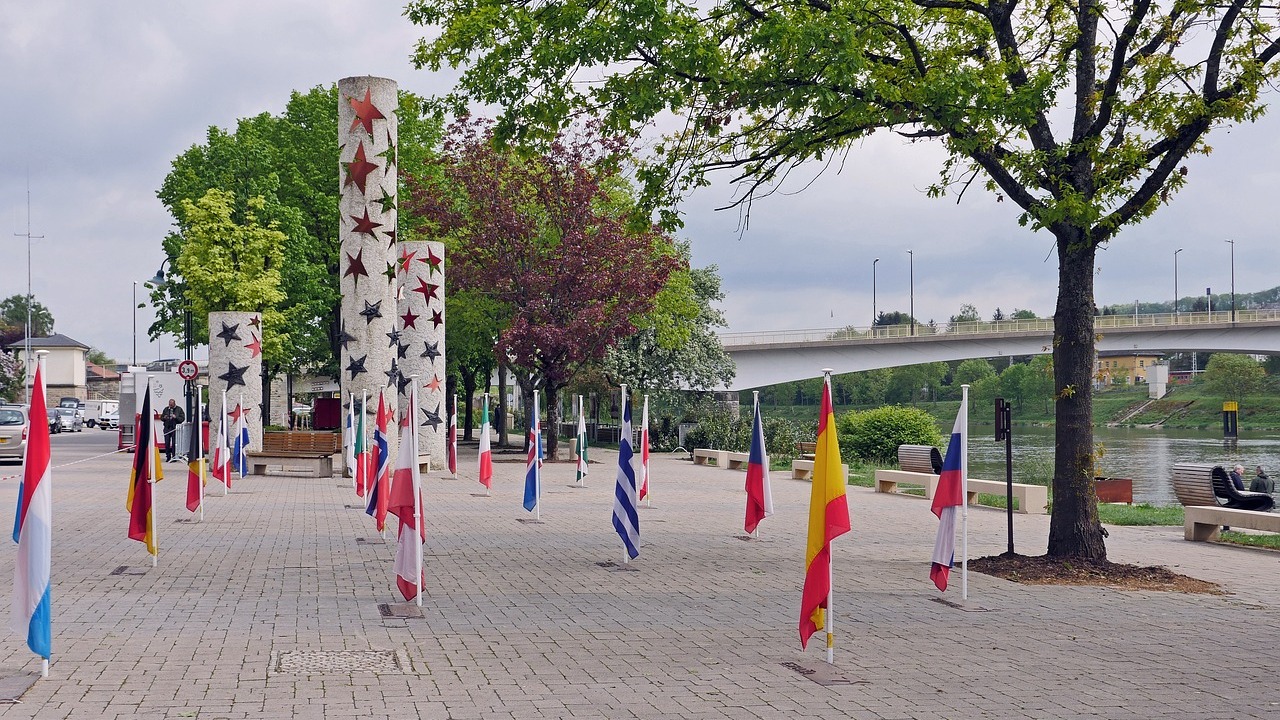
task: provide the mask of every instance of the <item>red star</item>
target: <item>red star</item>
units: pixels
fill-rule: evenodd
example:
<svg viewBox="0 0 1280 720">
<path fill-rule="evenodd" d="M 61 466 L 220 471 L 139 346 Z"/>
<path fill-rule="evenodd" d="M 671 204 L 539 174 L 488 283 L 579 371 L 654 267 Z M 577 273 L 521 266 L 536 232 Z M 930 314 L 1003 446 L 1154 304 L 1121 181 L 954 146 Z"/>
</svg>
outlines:
<svg viewBox="0 0 1280 720">
<path fill-rule="evenodd" d="M 348 102 L 355 112 L 355 118 L 352 123 L 349 131 L 354 131 L 358 125 L 363 125 L 366 133 L 372 136 L 372 125 L 374 120 L 387 118 L 377 109 L 371 101 L 371 90 L 367 88 L 365 97 L 362 103 L 354 97 L 349 98 Z"/>
<path fill-rule="evenodd" d="M 261 319 L 259 315 L 254 315 L 249 319 L 248 324 L 250 327 L 260 328 Z"/>
<path fill-rule="evenodd" d="M 378 164 L 366 161 L 363 142 L 360 142 L 353 160 L 349 163 L 345 163 L 347 171 L 347 178 L 343 187 L 355 183 L 363 195 L 366 191 L 366 179 L 374 171 L 378 169 Z"/>
<path fill-rule="evenodd" d="M 438 297 L 439 286 L 426 282 L 420 278 L 419 281 L 419 287 L 413 289 L 410 291 L 422 293 L 425 302 L 429 305 L 430 301 L 433 297 Z"/>
<path fill-rule="evenodd" d="M 399 259 L 400 269 L 403 272 L 408 272 L 410 264 L 416 254 L 415 252 L 411 252 L 406 249 L 404 249 Z"/>
<path fill-rule="evenodd" d="M 433 249 L 428 248 L 428 257 L 418 259 L 422 262 L 428 264 L 429 268 L 431 272 L 440 272 L 443 259 L 435 255 Z"/>
<path fill-rule="evenodd" d="M 234 409 L 230 411 L 229 416 L 231 424 L 238 422 L 242 414 L 247 416 L 249 409 L 242 410 L 240 405 L 238 403 Z"/>
<path fill-rule="evenodd" d="M 439 328 L 443 323 L 442 311 L 432 311 L 432 316 L 431 320 L 434 328 Z"/>
<path fill-rule="evenodd" d="M 353 282 L 358 285 L 358 280 L 359 276 L 363 276 L 368 277 L 367 271 L 362 260 L 363 249 L 361 248 L 355 257 L 347 253 L 348 263 L 348 267 L 343 276 L 353 276 Z"/>
<path fill-rule="evenodd" d="M 369 216 L 368 208 L 366 207 L 362 216 L 348 216 L 356 222 L 352 232 L 364 234 L 376 237 L 376 229 L 383 226 L 381 223 L 377 223 L 372 221 Z"/>
<path fill-rule="evenodd" d="M 433 391 L 439 391 L 441 388 L 441 382 L 438 376 L 433 375 L 432 381 L 426 385 L 426 389 Z"/>
<path fill-rule="evenodd" d="M 416 327 L 415 322 L 419 316 L 413 313 L 411 309 L 408 309 L 405 314 L 400 316 L 403 321 L 404 328 L 412 327 Z"/>
<path fill-rule="evenodd" d="M 244 346 L 251 351 L 251 357 L 256 357 L 261 354 L 261 348 L 262 348 L 260 339 L 251 333 L 252 342 Z"/>
</svg>

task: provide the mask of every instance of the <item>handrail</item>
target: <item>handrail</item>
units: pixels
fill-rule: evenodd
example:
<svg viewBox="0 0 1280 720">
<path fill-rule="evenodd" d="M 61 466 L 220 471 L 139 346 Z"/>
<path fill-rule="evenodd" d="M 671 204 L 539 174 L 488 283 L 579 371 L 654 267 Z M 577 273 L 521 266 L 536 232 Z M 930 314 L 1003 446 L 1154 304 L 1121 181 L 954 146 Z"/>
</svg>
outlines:
<svg viewBox="0 0 1280 720">
<path fill-rule="evenodd" d="M 900 338 L 945 336 L 952 337 L 981 334 L 1018 333 L 1053 333 L 1053 318 L 1013 320 L 961 322 L 942 325 L 911 324 L 870 327 L 854 327 L 748 332 L 732 332 L 720 334 L 719 339 L 724 348 L 756 345 L 836 341 L 879 340 Z M 1133 328 L 1184 327 L 1214 324 L 1232 324 L 1232 310 L 1207 312 L 1159 313 L 1128 315 L 1101 315 L 1094 318 L 1094 330 Z M 1280 321 L 1280 310 L 1275 309 L 1235 310 L 1234 324 Z"/>
</svg>

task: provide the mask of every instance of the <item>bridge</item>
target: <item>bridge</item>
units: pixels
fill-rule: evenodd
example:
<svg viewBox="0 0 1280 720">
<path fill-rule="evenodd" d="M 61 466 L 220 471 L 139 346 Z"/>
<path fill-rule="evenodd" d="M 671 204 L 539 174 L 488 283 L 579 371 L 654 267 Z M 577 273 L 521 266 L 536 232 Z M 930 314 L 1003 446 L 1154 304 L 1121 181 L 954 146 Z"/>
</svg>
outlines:
<svg viewBox="0 0 1280 720">
<path fill-rule="evenodd" d="M 822 368 L 832 368 L 836 374 L 941 361 L 1051 353 L 1053 319 L 953 323 L 940 328 L 921 324 L 876 327 L 728 333 L 719 336 L 724 348 L 736 363 L 737 375 L 728 389 L 741 390 L 820 376 Z M 1168 314 L 1108 315 L 1095 317 L 1098 351 L 1229 352 L 1256 354 L 1280 354 L 1280 310 L 1245 310 Z"/>
</svg>

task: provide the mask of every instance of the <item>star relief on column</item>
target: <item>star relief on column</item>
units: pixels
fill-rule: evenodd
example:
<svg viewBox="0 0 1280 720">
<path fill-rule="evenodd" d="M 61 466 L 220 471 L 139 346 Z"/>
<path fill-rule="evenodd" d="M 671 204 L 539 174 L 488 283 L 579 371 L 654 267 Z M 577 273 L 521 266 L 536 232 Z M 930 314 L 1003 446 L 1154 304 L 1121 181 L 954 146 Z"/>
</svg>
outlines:
<svg viewBox="0 0 1280 720">
<path fill-rule="evenodd" d="M 368 273 L 363 261 L 363 248 L 361 248 L 355 256 L 346 253 L 348 264 L 347 268 L 342 277 L 350 276 L 353 277 L 353 283 L 357 288 L 360 275 L 368 278 Z"/>
<path fill-rule="evenodd" d="M 229 347 L 232 340 L 241 341 L 242 339 L 238 334 L 239 323 L 229 325 L 225 322 L 221 322 L 222 327 L 220 332 L 216 334 L 216 337 L 225 341 L 224 347 Z"/>
<path fill-rule="evenodd" d="M 219 379 L 226 382 L 228 390 L 238 385 L 243 387 L 247 385 L 244 380 L 244 376 L 249 366 L 238 367 L 232 363 L 228 362 L 228 371 L 218 376 Z"/>
<path fill-rule="evenodd" d="M 367 180 L 370 174 L 379 169 L 378 164 L 367 161 L 363 140 L 358 144 L 354 159 L 349 162 L 341 163 L 346 171 L 346 178 L 343 184 L 344 189 L 351 184 L 355 184 L 362 195 L 366 194 Z"/>
<path fill-rule="evenodd" d="M 352 132 L 358 127 L 363 126 L 365 133 L 372 137 L 373 133 L 373 121 L 387 118 L 371 100 L 371 89 L 366 88 L 365 96 L 362 102 L 354 96 L 348 98 L 348 102 L 355 115 L 348 132 Z"/>
</svg>

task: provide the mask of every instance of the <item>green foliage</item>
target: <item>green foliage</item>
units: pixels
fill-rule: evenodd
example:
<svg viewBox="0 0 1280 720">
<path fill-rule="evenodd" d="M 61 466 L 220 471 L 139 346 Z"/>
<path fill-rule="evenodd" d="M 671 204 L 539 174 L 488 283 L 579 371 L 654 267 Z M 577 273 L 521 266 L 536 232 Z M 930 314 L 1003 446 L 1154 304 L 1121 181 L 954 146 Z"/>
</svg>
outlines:
<svg viewBox="0 0 1280 720">
<path fill-rule="evenodd" d="M 28 304 L 26 295 L 15 294 L 0 301 L 0 325 L 6 325 L 20 332 L 19 338 L 26 335 L 26 329 Z M 54 319 L 50 310 L 40 302 L 33 299 L 31 306 L 31 337 L 46 337 L 54 333 Z"/>
<path fill-rule="evenodd" d="M 1134 505 L 1105 503 L 1098 506 L 1099 521 L 1105 524 L 1133 526 L 1180 526 L 1184 524 L 1184 510 L 1181 505 L 1163 506 L 1152 506 L 1148 504 L 1138 504 Z"/>
<path fill-rule="evenodd" d="M 101 350 L 96 348 L 90 348 L 86 355 L 86 360 L 91 363 L 106 367 L 116 364 L 116 361 Z"/>
<path fill-rule="evenodd" d="M 1215 353 L 1210 358 L 1203 375 L 1203 380 L 1206 390 L 1216 394 L 1226 400 L 1237 400 L 1258 390 L 1267 373 L 1262 365 L 1250 356 L 1224 353 Z"/>
<path fill-rule="evenodd" d="M 738 418 L 721 408 L 706 413 L 686 436 L 686 449 L 705 448 L 747 453 L 750 449 L 753 419 L 749 410 L 744 410 Z M 799 424 L 782 418 L 762 417 L 762 429 L 765 436 L 766 453 L 770 456 L 771 462 L 783 458 L 793 458 L 796 454 L 796 442 L 812 442 L 815 433 Z"/>
<path fill-rule="evenodd" d="M 837 421 L 842 457 L 851 462 L 858 459 L 889 460 L 897 457 L 898 445 L 911 444 L 940 446 L 943 439 L 934 417 L 927 412 L 918 408 L 899 406 L 885 406 L 867 411 L 851 411 L 840 416 Z"/>
<path fill-rule="evenodd" d="M 988 361 L 983 359 L 970 359 L 962 362 L 953 373 L 952 385 L 957 386 L 965 384 L 973 385 L 981 379 L 997 376 L 996 371 Z"/>
<path fill-rule="evenodd" d="M 16 355 L 5 353 L 0 353 L 0 399 L 12 402 L 17 400 L 24 395 L 24 375 L 21 364 Z"/>
</svg>

